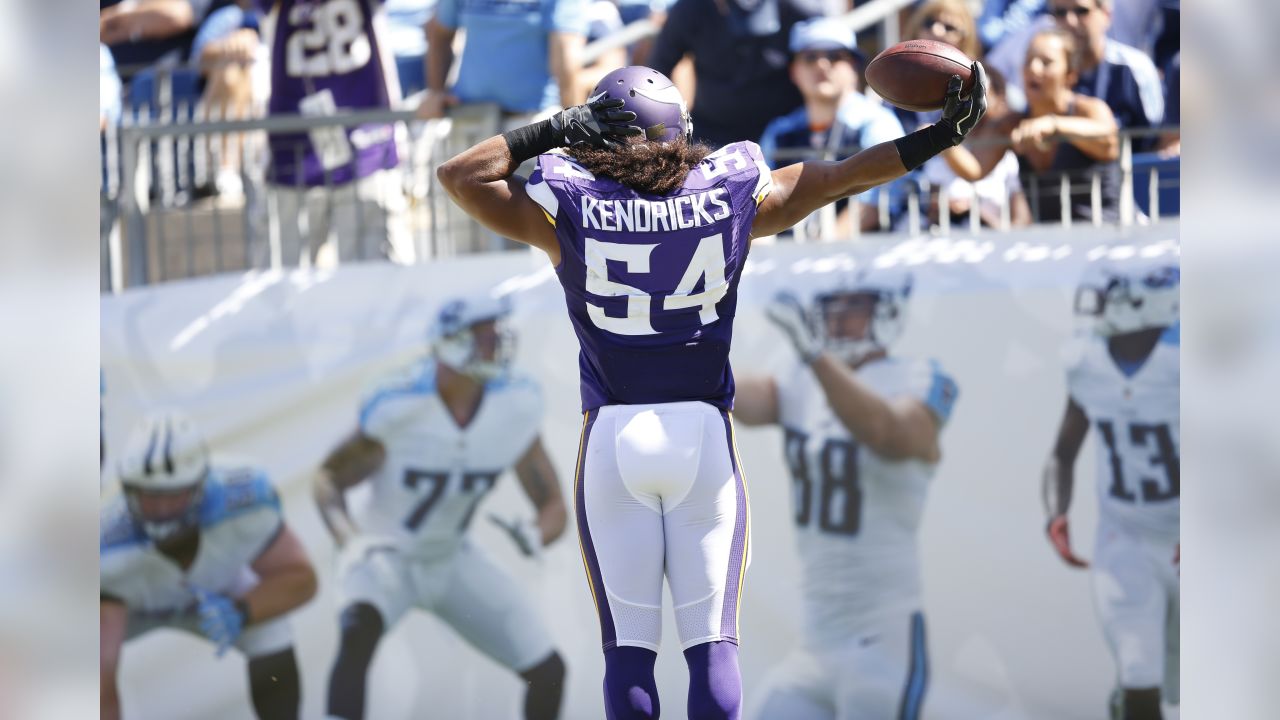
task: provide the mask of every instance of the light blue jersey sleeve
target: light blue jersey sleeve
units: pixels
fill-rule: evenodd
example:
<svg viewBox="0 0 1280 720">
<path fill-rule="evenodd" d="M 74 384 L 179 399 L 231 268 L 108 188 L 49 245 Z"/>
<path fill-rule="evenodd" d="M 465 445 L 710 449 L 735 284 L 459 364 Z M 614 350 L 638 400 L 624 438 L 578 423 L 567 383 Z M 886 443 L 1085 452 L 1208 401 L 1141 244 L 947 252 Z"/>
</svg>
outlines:
<svg viewBox="0 0 1280 720">
<path fill-rule="evenodd" d="M 847 102 L 841 107 L 840 121 L 856 131 L 860 141 L 860 146 L 864 149 L 895 140 L 905 134 L 901 123 L 893 112 L 858 95 L 851 104 Z M 881 192 L 889 191 L 891 208 L 899 207 L 905 199 L 906 191 L 902 178 L 888 184 L 875 187 L 858 196 L 859 202 L 871 205 L 878 205 Z"/>
<path fill-rule="evenodd" d="M 587 0 L 544 0 L 543 10 L 544 14 L 544 28 L 548 31 L 586 35 L 588 26 Z"/>
<path fill-rule="evenodd" d="M 940 427 L 946 425 L 953 411 L 958 395 L 958 386 L 954 379 L 933 359 L 923 363 L 917 371 L 918 377 L 913 379 L 919 398 L 938 420 Z"/>
<path fill-rule="evenodd" d="M 439 24 L 449 29 L 457 29 L 459 21 L 459 10 L 460 0 L 439 0 L 436 6 L 435 19 Z"/>
</svg>

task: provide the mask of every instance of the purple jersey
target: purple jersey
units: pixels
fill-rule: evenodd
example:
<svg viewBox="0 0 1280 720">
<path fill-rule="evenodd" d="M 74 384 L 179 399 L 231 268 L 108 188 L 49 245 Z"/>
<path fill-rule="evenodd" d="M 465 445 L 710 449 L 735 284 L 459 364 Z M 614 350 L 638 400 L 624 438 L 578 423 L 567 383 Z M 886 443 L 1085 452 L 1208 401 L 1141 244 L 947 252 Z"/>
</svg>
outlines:
<svg viewBox="0 0 1280 720">
<path fill-rule="evenodd" d="M 594 176 L 563 153 L 542 154 L 526 188 L 555 226 L 562 258 L 557 270 L 580 346 L 581 393 L 584 412 L 603 405 L 703 401 L 724 409 L 732 408 L 734 382 L 728 358 L 736 305 L 736 290 L 748 252 L 750 232 L 758 205 L 772 189 L 770 173 L 755 142 L 736 142 L 707 157 L 690 174 L 681 188 L 667 196 L 645 195 L 615 181 Z"/>
<path fill-rule="evenodd" d="M 271 37 L 271 92 L 268 109 L 270 114 L 328 115 L 338 110 L 390 109 L 392 97 L 400 97 L 394 63 L 389 62 L 378 38 L 385 37 L 381 0 L 257 0 L 266 9 L 275 8 Z M 366 125 L 347 129 L 335 126 L 299 133 L 274 133 L 270 134 L 271 162 L 269 180 L 275 184 L 313 186 L 348 182 L 398 164 L 393 125 Z"/>
</svg>

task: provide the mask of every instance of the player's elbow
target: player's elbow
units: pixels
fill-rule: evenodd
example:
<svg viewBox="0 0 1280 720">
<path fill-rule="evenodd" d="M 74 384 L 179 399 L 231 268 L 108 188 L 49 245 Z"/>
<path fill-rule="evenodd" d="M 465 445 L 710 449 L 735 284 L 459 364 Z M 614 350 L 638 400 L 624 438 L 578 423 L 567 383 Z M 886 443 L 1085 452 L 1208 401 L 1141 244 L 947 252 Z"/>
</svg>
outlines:
<svg viewBox="0 0 1280 720">
<path fill-rule="evenodd" d="M 456 196 L 460 187 L 464 177 L 462 171 L 461 164 L 456 156 L 437 166 L 436 175 L 437 179 L 443 188 L 452 196 Z"/>
</svg>

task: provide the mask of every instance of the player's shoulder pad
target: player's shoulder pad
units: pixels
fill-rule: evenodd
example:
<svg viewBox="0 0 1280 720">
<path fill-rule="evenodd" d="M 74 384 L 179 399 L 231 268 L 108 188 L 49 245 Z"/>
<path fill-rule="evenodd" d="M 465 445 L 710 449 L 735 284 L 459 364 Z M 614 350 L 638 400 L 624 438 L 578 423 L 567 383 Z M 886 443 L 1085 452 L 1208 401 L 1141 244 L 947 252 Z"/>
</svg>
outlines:
<svg viewBox="0 0 1280 720">
<path fill-rule="evenodd" d="M 143 545 L 148 542 L 148 538 L 129 512 L 123 495 L 118 495 L 103 503 L 100 509 L 100 553 L 104 554 L 110 552 Z"/>
<path fill-rule="evenodd" d="M 400 369 L 385 376 L 366 392 L 360 408 L 359 423 L 361 429 L 368 429 L 370 421 L 378 410 L 388 401 L 398 398 L 416 396 L 425 397 L 435 394 L 435 363 L 431 360 L 424 360 Z"/>
<path fill-rule="evenodd" d="M 945 425 L 953 412 L 954 406 L 959 394 L 958 385 L 952 376 L 944 370 L 936 360 L 931 359 L 922 363 L 920 370 L 926 377 L 924 394 L 922 398 L 925 405 L 938 419 L 940 425 Z"/>
<path fill-rule="evenodd" d="M 539 155 L 535 169 L 526 183 L 526 193 L 541 207 L 553 224 L 557 216 L 562 199 L 567 197 L 573 188 L 577 187 L 579 183 L 593 183 L 598 180 L 592 173 L 564 152 L 558 150 Z"/>
<path fill-rule="evenodd" d="M 215 468 L 206 481 L 200 516 L 201 525 L 207 527 L 256 510 L 266 510 L 278 516 L 281 512 L 281 505 L 278 494 L 265 473 L 258 469 L 246 467 Z"/>
<path fill-rule="evenodd" d="M 1075 333 L 1060 349 L 1060 356 L 1069 381 L 1082 373 L 1086 368 L 1091 350 L 1102 340 L 1094 332 L 1081 330 Z"/>
<path fill-rule="evenodd" d="M 706 157 L 699 167 L 705 179 L 713 181 L 723 176 L 735 181 L 752 183 L 751 195 L 757 206 L 772 190 L 772 173 L 758 144 L 750 140 L 729 143 Z"/>
<path fill-rule="evenodd" d="M 1180 347 L 1180 321 L 1168 327 L 1161 335 L 1159 339 L 1159 344 L 1170 345 L 1176 347 Z"/>
</svg>

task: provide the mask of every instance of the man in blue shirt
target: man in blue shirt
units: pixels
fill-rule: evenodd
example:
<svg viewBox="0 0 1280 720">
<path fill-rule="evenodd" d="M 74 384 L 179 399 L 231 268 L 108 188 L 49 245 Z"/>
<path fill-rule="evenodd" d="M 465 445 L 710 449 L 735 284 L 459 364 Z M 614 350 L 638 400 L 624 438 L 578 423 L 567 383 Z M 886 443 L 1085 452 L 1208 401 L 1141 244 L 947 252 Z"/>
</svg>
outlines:
<svg viewBox="0 0 1280 720">
<path fill-rule="evenodd" d="M 803 106 L 770 122 L 760 141 L 762 152 L 770 167 L 777 168 L 821 154 L 832 160 L 843 159 L 864 148 L 904 135 L 902 125 L 890 110 L 857 91 L 858 74 L 864 60 L 856 45 L 854 32 L 842 22 L 828 18 L 818 18 L 794 25 L 790 37 L 790 76 L 804 99 Z M 858 196 L 852 204 L 843 200 L 835 205 L 835 223 L 823 222 L 822 211 L 795 227 L 799 237 L 849 237 L 856 222 L 861 231 L 880 229 L 878 206 L 881 188 L 876 187 Z M 893 208 L 899 205 L 900 194 L 895 183 L 888 186 Z"/>
<path fill-rule="evenodd" d="M 1162 124 L 1164 113 L 1163 88 L 1152 59 L 1139 50 L 1107 36 L 1112 22 L 1112 0 L 1049 0 L 1048 10 L 1059 26 L 1075 35 L 1083 55 L 1077 91 L 1104 100 L 1111 109 L 1121 129 L 1158 127 Z M 1147 138 L 1134 144 L 1139 149 L 1151 146 L 1155 140 Z"/>
<path fill-rule="evenodd" d="M 577 74 L 587 26 L 586 3 L 582 0 L 440 0 L 428 28 L 427 94 L 419 108 L 419 116 L 425 119 L 442 117 L 447 107 L 456 103 L 496 102 L 507 115 L 517 117 L 522 125 L 541 111 L 580 104 L 585 98 L 577 97 Z M 445 81 L 453 62 L 453 40 L 459 27 L 467 31 L 456 83 L 446 91 Z"/>
</svg>

